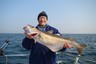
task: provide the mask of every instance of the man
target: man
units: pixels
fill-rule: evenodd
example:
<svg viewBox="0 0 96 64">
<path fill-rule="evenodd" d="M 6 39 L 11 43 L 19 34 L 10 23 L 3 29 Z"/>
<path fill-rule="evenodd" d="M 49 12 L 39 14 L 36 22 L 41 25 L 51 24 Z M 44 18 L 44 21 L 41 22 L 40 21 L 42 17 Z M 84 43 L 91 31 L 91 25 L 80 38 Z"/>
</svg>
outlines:
<svg viewBox="0 0 96 64">
<path fill-rule="evenodd" d="M 56 64 L 56 55 L 54 51 L 53 53 L 50 49 L 43 45 L 37 42 L 35 44 L 35 40 L 31 38 L 33 37 L 30 35 L 26 35 L 26 34 L 25 32 L 26 37 L 23 39 L 22 46 L 26 49 L 32 51 L 30 53 L 29 64 Z M 42 11 L 38 16 L 37 19 L 39 24 L 36 26 L 36 28 L 45 32 L 47 32 L 51 30 L 53 30 L 53 33 L 51 34 L 59 35 L 60 37 L 60 35 L 59 31 L 55 28 L 48 25 L 47 23 L 48 21 L 48 17 L 46 13 L 44 12 L 46 11 Z M 68 48 L 72 47 L 67 44 L 65 44 L 64 47 L 66 47 L 62 50 L 64 50 L 67 48 Z"/>
</svg>

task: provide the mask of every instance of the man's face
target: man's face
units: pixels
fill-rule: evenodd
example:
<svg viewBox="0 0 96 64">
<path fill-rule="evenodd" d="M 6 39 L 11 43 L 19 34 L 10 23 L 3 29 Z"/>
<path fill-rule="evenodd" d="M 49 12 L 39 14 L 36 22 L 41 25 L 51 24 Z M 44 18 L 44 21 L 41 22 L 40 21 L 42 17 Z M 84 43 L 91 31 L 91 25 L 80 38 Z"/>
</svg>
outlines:
<svg viewBox="0 0 96 64">
<path fill-rule="evenodd" d="M 45 16 L 40 16 L 38 20 L 39 24 L 39 25 L 44 26 L 45 26 L 48 20 Z"/>
</svg>

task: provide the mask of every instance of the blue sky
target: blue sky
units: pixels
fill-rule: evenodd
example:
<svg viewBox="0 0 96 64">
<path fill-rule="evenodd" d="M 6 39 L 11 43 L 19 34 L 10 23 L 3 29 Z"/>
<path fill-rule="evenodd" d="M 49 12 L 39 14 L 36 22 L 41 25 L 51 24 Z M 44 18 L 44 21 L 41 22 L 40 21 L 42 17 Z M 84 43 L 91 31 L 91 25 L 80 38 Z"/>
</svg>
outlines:
<svg viewBox="0 0 96 64">
<path fill-rule="evenodd" d="M 62 33 L 82 33 L 91 34 L 95 33 L 96 35 L 96 0 L 0 0 L 0 33 L 22 33 L 24 32 L 22 28 L 23 28 L 25 25 L 30 24 L 34 26 L 36 26 L 38 23 L 37 18 L 38 14 L 42 11 L 46 11 L 47 14 L 49 19 L 48 20 L 48 24 L 56 28 Z"/>
</svg>

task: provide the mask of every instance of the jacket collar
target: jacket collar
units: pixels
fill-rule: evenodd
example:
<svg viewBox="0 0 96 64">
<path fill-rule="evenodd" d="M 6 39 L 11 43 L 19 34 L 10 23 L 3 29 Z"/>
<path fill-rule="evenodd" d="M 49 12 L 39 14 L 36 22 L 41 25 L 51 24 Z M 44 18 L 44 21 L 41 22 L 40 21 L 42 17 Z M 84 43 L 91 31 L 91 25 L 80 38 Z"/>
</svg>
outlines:
<svg viewBox="0 0 96 64">
<path fill-rule="evenodd" d="M 46 32 L 46 27 L 48 26 L 47 23 L 44 27 L 40 27 L 39 23 L 36 27 L 38 29 L 42 31 Z"/>
</svg>

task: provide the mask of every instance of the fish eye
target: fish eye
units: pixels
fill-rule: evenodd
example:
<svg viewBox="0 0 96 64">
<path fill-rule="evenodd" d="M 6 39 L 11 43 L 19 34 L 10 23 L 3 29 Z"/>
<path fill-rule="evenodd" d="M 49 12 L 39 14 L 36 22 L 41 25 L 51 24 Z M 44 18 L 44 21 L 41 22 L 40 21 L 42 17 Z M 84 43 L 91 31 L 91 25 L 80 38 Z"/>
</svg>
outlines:
<svg viewBox="0 0 96 64">
<path fill-rule="evenodd" d="M 33 28 L 35 27 L 30 25 L 28 25 Z"/>
</svg>

